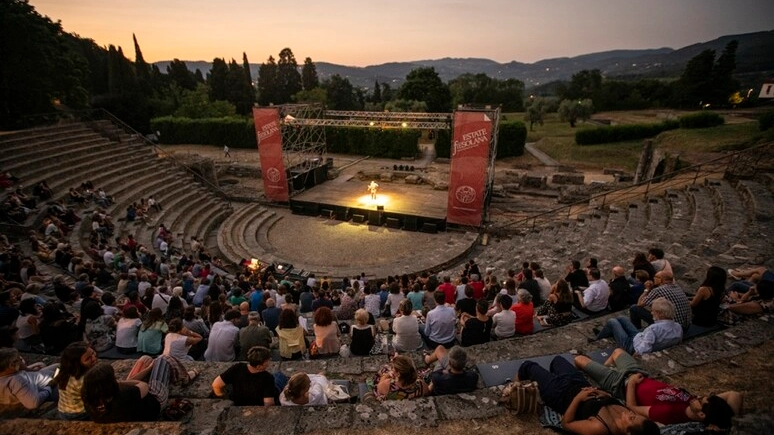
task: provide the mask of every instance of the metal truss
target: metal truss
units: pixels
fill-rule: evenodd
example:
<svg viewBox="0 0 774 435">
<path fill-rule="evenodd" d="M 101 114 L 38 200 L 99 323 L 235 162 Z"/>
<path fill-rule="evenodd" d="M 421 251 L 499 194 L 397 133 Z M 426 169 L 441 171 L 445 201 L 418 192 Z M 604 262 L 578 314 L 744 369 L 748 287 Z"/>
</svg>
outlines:
<svg viewBox="0 0 774 435">
<path fill-rule="evenodd" d="M 321 104 L 288 104 L 280 106 L 280 119 L 282 135 L 282 147 L 286 168 L 296 170 L 304 171 L 325 163 L 326 151 L 326 138 L 324 126 L 313 123 L 300 123 L 296 120 L 307 120 L 322 119 L 325 112 Z"/>
<path fill-rule="evenodd" d="M 447 130 L 451 128 L 450 122 L 443 121 L 443 122 L 399 120 L 357 119 L 297 119 L 290 121 L 284 121 L 289 124 L 306 127 L 319 126 L 357 127 L 364 128 L 399 129 L 399 128 L 410 129 L 418 129 Z"/>
</svg>

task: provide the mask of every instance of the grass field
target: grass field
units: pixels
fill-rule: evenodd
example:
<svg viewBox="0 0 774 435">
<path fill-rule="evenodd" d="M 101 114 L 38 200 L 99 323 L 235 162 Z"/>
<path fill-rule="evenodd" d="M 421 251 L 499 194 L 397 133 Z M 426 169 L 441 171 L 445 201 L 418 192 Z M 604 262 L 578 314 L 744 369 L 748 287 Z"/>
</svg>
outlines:
<svg viewBox="0 0 774 435">
<path fill-rule="evenodd" d="M 596 128 L 597 124 L 580 122 L 572 129 L 568 123 L 559 120 L 558 113 L 546 114 L 543 125 L 537 125 L 527 135 L 527 142 L 535 143 L 536 147 L 563 164 L 589 169 L 614 168 L 635 172 L 644 140 L 639 140 L 587 146 L 579 146 L 575 144 L 575 133 L 581 129 Z M 681 129 L 664 132 L 653 139 L 655 146 L 662 151 L 672 155 L 679 154 L 682 160 L 697 163 L 711 158 L 713 153 L 743 149 L 763 139 L 774 140 L 774 132 L 761 133 L 758 129 L 758 123 L 752 117 L 726 114 L 726 124 L 708 129 Z M 674 119 L 688 112 L 649 110 L 637 111 L 609 112 L 595 114 L 592 119 L 609 120 L 617 124 L 646 123 L 655 123 L 670 119 Z M 523 120 L 524 113 L 508 113 L 503 116 L 508 120 Z"/>
</svg>

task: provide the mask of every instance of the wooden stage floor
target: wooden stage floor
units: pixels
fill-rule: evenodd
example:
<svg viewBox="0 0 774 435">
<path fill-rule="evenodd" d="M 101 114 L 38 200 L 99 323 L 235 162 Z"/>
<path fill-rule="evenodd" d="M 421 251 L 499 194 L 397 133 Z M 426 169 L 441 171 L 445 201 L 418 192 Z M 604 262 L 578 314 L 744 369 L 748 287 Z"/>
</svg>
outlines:
<svg viewBox="0 0 774 435">
<path fill-rule="evenodd" d="M 290 200 L 309 202 L 369 210 L 376 210 L 378 205 L 383 205 L 385 212 L 416 216 L 442 220 L 446 218 L 448 194 L 448 190 L 435 190 L 429 185 L 418 185 L 406 184 L 400 179 L 395 182 L 385 182 L 377 181 L 380 185 L 377 194 L 376 201 L 372 200 L 367 188 L 370 181 L 362 181 L 355 177 L 348 179 L 338 178 L 313 187 L 295 196 Z"/>
</svg>

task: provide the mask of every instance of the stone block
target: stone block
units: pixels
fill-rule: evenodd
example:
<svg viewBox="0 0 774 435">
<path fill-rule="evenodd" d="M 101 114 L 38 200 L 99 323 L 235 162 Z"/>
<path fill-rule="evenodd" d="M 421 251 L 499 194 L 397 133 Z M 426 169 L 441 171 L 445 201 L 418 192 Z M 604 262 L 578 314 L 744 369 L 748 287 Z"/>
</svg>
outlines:
<svg viewBox="0 0 774 435">
<path fill-rule="evenodd" d="M 190 420 L 184 423 L 186 433 L 202 435 L 212 435 L 217 434 L 217 426 L 221 415 L 234 403 L 229 400 L 213 399 L 189 399 L 193 402 L 194 406 Z"/>
<path fill-rule="evenodd" d="M 584 183 L 584 174 L 574 174 L 558 173 L 553 175 L 551 181 L 554 184 L 560 184 L 583 185 Z"/>
<path fill-rule="evenodd" d="M 332 374 L 345 374 L 349 375 L 352 374 L 356 375 L 363 372 L 362 358 L 358 357 L 353 357 L 349 358 L 334 358 L 327 361 L 327 373 Z"/>
<path fill-rule="evenodd" d="M 394 176 L 392 172 L 383 172 L 385 173 L 381 173 L 379 176 L 380 181 L 387 182 L 389 182 L 393 180 Z"/>
<path fill-rule="evenodd" d="M 320 431 L 345 429 L 352 426 L 353 420 L 354 406 L 347 404 L 330 404 L 326 406 L 312 407 L 301 407 L 302 411 L 299 416 L 298 424 L 296 428 L 296 432 L 301 433 L 311 433 Z"/>
<path fill-rule="evenodd" d="M 421 182 L 421 177 L 417 175 L 409 175 L 405 177 L 405 183 L 408 184 L 420 184 Z"/>
<path fill-rule="evenodd" d="M 533 188 L 542 189 L 546 187 L 547 183 L 547 176 L 536 176 L 527 174 L 523 176 L 520 183 L 524 187 L 529 188 Z"/>
<path fill-rule="evenodd" d="M 367 428 L 388 425 L 403 425 L 411 427 L 435 427 L 438 423 L 438 414 L 433 398 L 424 398 L 409 400 L 376 402 L 355 405 L 352 428 Z"/>
<path fill-rule="evenodd" d="M 508 412 L 506 408 L 502 406 L 498 406 L 497 401 L 500 396 L 500 390 L 497 388 L 486 388 L 469 393 L 465 393 L 453 395 L 439 396 L 434 398 L 437 411 L 440 419 L 447 420 L 468 420 L 494 417 Z"/>
<path fill-rule="evenodd" d="M 303 411 L 303 407 L 273 407 L 251 406 L 233 406 L 228 408 L 218 425 L 216 433 L 221 434 L 237 435 L 241 434 L 248 435 L 291 435 L 295 433 L 297 424 Z"/>
<path fill-rule="evenodd" d="M 186 433 L 180 422 L 165 422 L 161 421 L 151 422 L 134 422 L 105 424 L 83 421 L 41 420 L 15 419 L 3 421 L 0 425 L 0 435 L 33 435 L 46 434 L 69 435 L 114 435 L 118 434 L 135 435 L 182 435 Z"/>
</svg>

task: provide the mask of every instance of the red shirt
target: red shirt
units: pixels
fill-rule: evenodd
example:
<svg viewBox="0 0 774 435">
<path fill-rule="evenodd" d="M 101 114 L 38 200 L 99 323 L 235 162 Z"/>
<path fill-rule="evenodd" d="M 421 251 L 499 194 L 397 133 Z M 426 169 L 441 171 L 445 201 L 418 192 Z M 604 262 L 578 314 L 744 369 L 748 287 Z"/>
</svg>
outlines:
<svg viewBox="0 0 774 435">
<path fill-rule="evenodd" d="M 484 297 L 484 283 L 481 281 L 472 281 L 468 284 L 473 288 L 473 295 L 474 299 L 478 300 Z"/>
<path fill-rule="evenodd" d="M 686 414 L 685 410 L 689 406 L 689 402 L 694 396 L 684 390 L 672 386 L 651 378 L 646 377 L 635 389 L 636 397 L 638 406 L 650 406 L 648 417 L 656 422 L 664 424 L 674 424 L 687 422 L 691 421 Z"/>
<path fill-rule="evenodd" d="M 449 283 L 443 283 L 437 287 L 437 290 L 443 291 L 445 298 L 445 303 L 450 304 L 455 304 L 456 300 L 456 288 L 453 284 Z"/>
<path fill-rule="evenodd" d="M 534 310 L 533 303 L 529 302 L 528 304 L 517 303 L 511 306 L 510 310 L 516 314 L 515 327 L 516 333 L 526 335 L 534 332 Z"/>
</svg>

